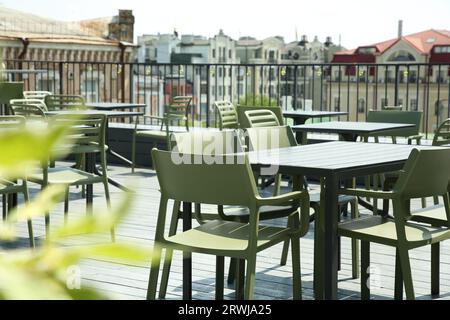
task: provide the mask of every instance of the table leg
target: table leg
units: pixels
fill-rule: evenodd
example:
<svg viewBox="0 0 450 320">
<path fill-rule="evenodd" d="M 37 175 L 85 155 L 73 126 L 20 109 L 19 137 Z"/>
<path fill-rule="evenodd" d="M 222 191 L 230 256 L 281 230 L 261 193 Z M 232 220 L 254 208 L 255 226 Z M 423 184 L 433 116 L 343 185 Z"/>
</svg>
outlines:
<svg viewBox="0 0 450 320">
<path fill-rule="evenodd" d="M 307 132 L 297 132 L 296 135 L 296 139 L 298 144 L 301 145 L 307 144 Z M 301 125 L 305 124 L 305 123 L 307 119 L 305 118 L 294 118 L 294 126 Z"/>
<path fill-rule="evenodd" d="M 184 252 L 183 255 L 183 300 L 192 300 L 192 254 L 189 252 Z M 192 227 L 192 203 L 183 202 L 183 230 L 186 231 L 190 230 Z"/>
<path fill-rule="evenodd" d="M 323 200 L 316 224 L 317 226 L 316 232 L 318 233 L 316 239 L 318 243 L 316 247 L 318 251 L 314 253 L 318 258 L 314 268 L 314 273 L 317 278 L 315 292 L 316 299 L 337 300 L 338 261 L 338 236 L 337 232 L 338 224 L 338 197 L 337 192 L 339 180 L 334 175 L 324 178 L 324 188 L 322 191 Z"/>
<path fill-rule="evenodd" d="M 89 153 L 85 155 L 85 163 L 86 171 L 92 174 L 95 170 L 95 154 Z M 86 184 L 86 206 L 88 209 L 88 213 L 92 213 L 93 195 L 93 186 L 92 184 L 88 184 L 87 186 Z"/>
</svg>

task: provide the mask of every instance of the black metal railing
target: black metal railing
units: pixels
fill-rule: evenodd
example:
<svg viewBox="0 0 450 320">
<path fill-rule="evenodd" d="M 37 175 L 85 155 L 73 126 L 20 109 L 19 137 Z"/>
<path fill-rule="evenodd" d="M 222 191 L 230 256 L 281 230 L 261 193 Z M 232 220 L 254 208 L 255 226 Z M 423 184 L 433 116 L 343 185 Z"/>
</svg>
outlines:
<svg viewBox="0 0 450 320">
<path fill-rule="evenodd" d="M 388 105 L 402 105 L 404 110 L 419 110 L 424 114 L 421 132 L 433 133 L 439 123 L 450 117 L 450 64 L 305 64 L 293 65 L 271 64 L 152 64 L 138 63 L 51 61 L 4 61 L 8 80 L 23 81 L 27 90 L 43 90 L 63 94 L 81 94 L 89 101 L 124 102 L 130 101 L 148 104 L 147 112 L 152 115 L 160 115 L 173 96 L 182 95 L 193 95 L 192 117 L 196 125 L 208 127 L 216 125 L 216 118 L 213 102 L 219 100 L 229 100 L 236 104 L 257 105 L 279 105 L 284 109 L 312 108 L 313 110 L 344 111 L 349 115 L 341 120 L 365 121 L 368 111 L 372 109 L 379 110 Z"/>
</svg>

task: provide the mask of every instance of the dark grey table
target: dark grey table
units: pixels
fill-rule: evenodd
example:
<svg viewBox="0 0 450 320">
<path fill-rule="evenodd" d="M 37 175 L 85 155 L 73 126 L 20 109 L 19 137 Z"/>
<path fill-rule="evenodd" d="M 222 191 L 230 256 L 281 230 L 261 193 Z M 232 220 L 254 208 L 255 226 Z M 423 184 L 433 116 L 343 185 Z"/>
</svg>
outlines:
<svg viewBox="0 0 450 320">
<path fill-rule="evenodd" d="M 283 111 L 283 116 L 286 118 L 290 118 L 294 120 L 294 125 L 300 125 L 305 124 L 306 121 L 310 119 L 319 118 L 335 117 L 340 116 L 345 116 L 349 114 L 345 112 L 318 111 L 308 111 L 298 110 L 294 110 L 292 111 Z"/>
<path fill-rule="evenodd" d="M 292 127 L 292 130 L 297 133 L 302 133 L 302 140 L 304 143 L 308 132 L 339 134 L 346 141 L 356 141 L 358 136 L 364 136 L 380 132 L 407 128 L 416 126 L 412 124 L 382 123 L 354 122 L 325 122 L 327 123 L 307 124 Z"/>
<path fill-rule="evenodd" d="M 317 251 L 313 254 L 318 255 L 318 263 L 314 265 L 315 297 L 319 299 L 333 300 L 337 299 L 338 268 L 338 189 L 341 182 L 355 177 L 400 170 L 414 148 L 426 149 L 434 147 L 386 144 L 343 142 L 330 142 L 325 143 L 249 153 L 250 162 L 255 169 L 267 166 L 276 166 L 281 173 L 296 177 L 311 176 L 324 179 L 325 184 L 321 196 L 323 209 L 315 220 L 316 226 L 315 232 L 319 233 L 316 238 L 319 242 L 316 247 Z M 301 190 L 300 179 L 294 179 L 296 182 L 294 186 L 295 190 Z"/>
<path fill-rule="evenodd" d="M 318 111 L 310 111 L 296 110 L 291 111 L 284 111 L 282 115 L 286 118 L 290 118 L 294 120 L 294 126 L 301 125 L 305 124 L 307 120 L 321 118 L 319 119 L 330 117 L 345 116 L 349 114 L 345 112 Z M 297 131 L 296 136 L 297 142 L 300 143 L 302 142 L 302 133 Z"/>
<path fill-rule="evenodd" d="M 105 111 L 110 111 L 126 109 L 140 109 L 142 112 L 148 106 L 145 104 L 134 103 L 106 102 L 90 102 L 85 104 L 86 107 L 90 109 Z"/>
</svg>

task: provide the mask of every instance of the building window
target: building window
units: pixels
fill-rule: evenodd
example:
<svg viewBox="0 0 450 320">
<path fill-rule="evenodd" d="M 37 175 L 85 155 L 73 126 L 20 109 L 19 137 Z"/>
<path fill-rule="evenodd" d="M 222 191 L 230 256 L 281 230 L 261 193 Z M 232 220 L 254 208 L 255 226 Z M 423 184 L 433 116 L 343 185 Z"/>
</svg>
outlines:
<svg viewBox="0 0 450 320">
<path fill-rule="evenodd" d="M 366 109 L 366 104 L 365 99 L 361 98 L 358 101 L 358 113 L 364 113 Z"/>
<path fill-rule="evenodd" d="M 229 53 L 229 59 L 232 59 L 232 51 L 230 48 Z"/>
<path fill-rule="evenodd" d="M 215 60 L 216 56 L 216 49 L 213 49 L 212 52 L 212 58 L 214 58 Z"/>
<path fill-rule="evenodd" d="M 221 96 L 223 95 L 223 87 L 221 86 L 218 87 L 219 89 L 218 95 Z"/>
<path fill-rule="evenodd" d="M 219 74 L 218 72 L 219 78 L 222 78 L 223 74 L 223 68 L 219 68 Z"/>
</svg>

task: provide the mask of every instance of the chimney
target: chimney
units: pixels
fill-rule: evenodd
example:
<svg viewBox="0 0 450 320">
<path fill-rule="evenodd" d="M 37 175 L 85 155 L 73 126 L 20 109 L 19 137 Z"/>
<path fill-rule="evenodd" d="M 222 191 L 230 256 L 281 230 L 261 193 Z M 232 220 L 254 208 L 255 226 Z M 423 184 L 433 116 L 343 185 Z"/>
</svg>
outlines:
<svg viewBox="0 0 450 320">
<path fill-rule="evenodd" d="M 398 38 L 402 38 L 403 34 L 403 20 L 399 20 L 398 27 Z"/>
</svg>

